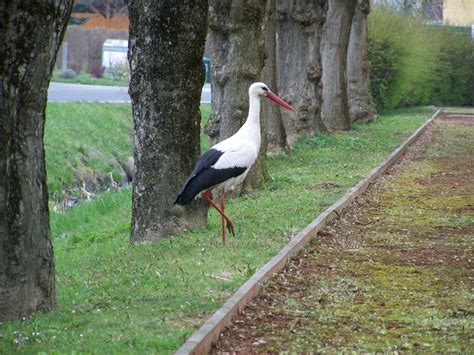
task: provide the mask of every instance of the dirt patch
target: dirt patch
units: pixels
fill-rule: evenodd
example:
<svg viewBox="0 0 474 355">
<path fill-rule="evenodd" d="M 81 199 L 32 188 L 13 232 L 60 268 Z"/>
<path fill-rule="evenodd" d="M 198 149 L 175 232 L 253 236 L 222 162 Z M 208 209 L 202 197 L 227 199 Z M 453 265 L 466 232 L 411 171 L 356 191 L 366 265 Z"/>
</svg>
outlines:
<svg viewBox="0 0 474 355">
<path fill-rule="evenodd" d="M 474 331 L 474 232 L 474 145 L 465 143 L 474 140 L 474 125 L 466 124 L 465 118 L 449 118 L 436 123 L 389 173 L 382 177 L 339 218 L 330 225 L 279 273 L 263 287 L 259 294 L 224 332 L 211 352 L 325 352 L 366 351 L 371 352 L 392 351 L 441 353 L 446 352 L 471 352 Z M 458 139 L 461 126 L 464 138 Z"/>
<path fill-rule="evenodd" d="M 436 248 L 427 249 L 418 248 L 414 250 L 406 250 L 401 252 L 401 256 L 407 265 L 426 266 L 431 266 L 438 265 L 443 266 L 445 265 L 454 267 L 474 268 L 474 260 L 470 259 L 472 255 L 465 253 L 463 249 L 455 248 L 445 251 L 441 256 Z"/>
<path fill-rule="evenodd" d="M 474 124 L 474 116 L 465 114 L 448 114 L 450 115 L 446 115 L 440 120 L 451 122 L 460 126 L 473 126 Z"/>
<path fill-rule="evenodd" d="M 465 185 L 468 186 L 473 182 L 468 180 L 472 178 L 472 175 L 469 171 L 474 171 L 474 164 L 465 164 L 463 168 L 464 174 L 460 174 L 455 171 L 439 171 L 435 173 L 431 174 L 427 177 L 418 180 L 419 183 L 423 185 L 448 185 L 454 188 Z"/>
</svg>

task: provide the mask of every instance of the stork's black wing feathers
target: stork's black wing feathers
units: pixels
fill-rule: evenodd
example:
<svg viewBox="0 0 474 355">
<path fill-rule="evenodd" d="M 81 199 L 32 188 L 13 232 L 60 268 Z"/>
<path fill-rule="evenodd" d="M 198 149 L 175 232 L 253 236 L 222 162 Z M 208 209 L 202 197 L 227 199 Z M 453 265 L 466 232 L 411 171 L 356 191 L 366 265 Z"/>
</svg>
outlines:
<svg viewBox="0 0 474 355">
<path fill-rule="evenodd" d="M 234 177 L 241 175 L 247 169 L 244 167 L 235 167 L 224 169 L 214 169 L 212 167 L 224 153 L 224 152 L 214 149 L 210 149 L 200 157 L 194 169 L 186 181 L 176 199 L 175 204 L 185 205 L 190 203 L 198 193 Z"/>
<path fill-rule="evenodd" d="M 188 178 L 185 184 L 186 185 L 189 181 L 190 180 L 201 172 L 205 169 L 209 168 L 215 164 L 224 153 L 225 152 L 219 151 L 221 150 L 213 149 L 211 148 L 200 157 L 197 162 L 195 167 Z"/>
</svg>

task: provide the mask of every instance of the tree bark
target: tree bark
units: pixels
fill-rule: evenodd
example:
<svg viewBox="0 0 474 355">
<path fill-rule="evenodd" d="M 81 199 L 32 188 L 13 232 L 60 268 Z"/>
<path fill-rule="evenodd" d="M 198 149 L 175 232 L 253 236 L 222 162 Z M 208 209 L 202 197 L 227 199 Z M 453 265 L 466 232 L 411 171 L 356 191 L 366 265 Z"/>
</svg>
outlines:
<svg viewBox="0 0 474 355">
<path fill-rule="evenodd" d="M 250 85 L 261 80 L 261 73 L 264 62 L 265 17 L 267 2 L 255 0 L 251 1 L 209 0 L 209 39 L 211 43 L 211 72 L 212 112 L 204 130 L 215 144 L 235 134 L 246 120 L 249 106 L 248 90 Z M 262 143 L 260 157 L 250 172 L 245 183 L 247 189 L 254 188 L 265 179 L 266 171 L 264 156 L 266 148 Z"/>
<path fill-rule="evenodd" d="M 261 135 L 266 138 L 266 153 L 269 154 L 289 153 L 290 149 L 287 140 L 285 128 L 282 117 L 281 108 L 265 99 L 263 105 L 263 113 L 265 125 L 265 135 Z M 262 72 L 262 81 L 268 85 L 273 91 L 278 92 L 277 78 L 276 39 L 277 19 L 276 0 L 270 0 L 268 11 L 265 44 L 265 57 L 264 66 Z"/>
<path fill-rule="evenodd" d="M 349 110 L 351 121 L 375 122 L 377 118 L 374 102 L 369 90 L 369 76 L 370 68 L 368 60 L 368 36 L 367 17 L 370 11 L 370 0 L 358 0 L 352 23 L 349 42 L 347 63 L 348 63 L 347 71 L 348 81 L 348 94 Z"/>
<path fill-rule="evenodd" d="M 169 0 L 155 1 L 151 0 L 135 1 L 128 0 L 127 5 L 129 10 L 130 24 L 129 57 L 131 72 L 130 92 L 134 119 L 135 172 L 133 186 L 131 243 L 152 242 L 188 229 L 201 227 L 207 220 L 207 206 L 202 200 L 198 200 L 185 207 L 173 205 L 176 195 L 192 169 L 200 154 L 199 137 L 201 116 L 199 108 L 201 91 L 204 80 L 204 67 L 202 58 L 207 30 L 207 0 L 191 0 L 177 1 Z"/>
<path fill-rule="evenodd" d="M 46 311 L 55 305 L 55 270 L 49 223 L 48 200 L 43 139 L 48 86 L 59 47 L 63 37 L 72 6 L 72 0 L 51 1 L 7 1 L 0 4 L 0 189 L 0 320 L 12 319 L 24 317 L 35 311 Z"/>
<path fill-rule="evenodd" d="M 329 131 L 342 130 L 348 130 L 352 128 L 349 112 L 347 90 L 347 58 L 350 30 L 357 0 L 328 0 L 328 4 L 326 20 L 323 31 L 323 37 L 321 46 L 322 64 L 323 99 L 322 110 L 322 119 L 326 127 Z"/>
<path fill-rule="evenodd" d="M 322 88 L 321 79 L 322 71 L 321 66 L 320 45 L 323 25 L 325 20 L 324 1 L 296 0 L 278 0 L 277 5 L 278 24 L 277 29 L 277 57 L 278 91 L 281 97 L 296 108 L 296 114 L 285 111 L 281 112 L 285 126 L 288 143 L 292 146 L 302 136 L 312 137 L 315 133 L 326 130 L 321 120 L 321 102 Z"/>
</svg>

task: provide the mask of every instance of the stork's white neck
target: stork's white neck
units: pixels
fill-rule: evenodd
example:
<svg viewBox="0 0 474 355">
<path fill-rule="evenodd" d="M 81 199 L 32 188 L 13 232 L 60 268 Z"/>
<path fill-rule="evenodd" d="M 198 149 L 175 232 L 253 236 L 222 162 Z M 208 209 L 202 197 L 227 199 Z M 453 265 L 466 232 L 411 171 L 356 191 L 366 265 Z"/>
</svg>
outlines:
<svg viewBox="0 0 474 355">
<path fill-rule="evenodd" d="M 241 151 L 245 156 L 248 161 L 249 167 L 250 167 L 258 156 L 261 141 L 260 124 L 260 97 L 256 94 L 249 94 L 249 113 L 246 121 L 238 131 L 232 136 L 222 141 L 214 146 L 212 147 L 218 150 L 224 152 L 228 151 L 231 152 Z"/>
<path fill-rule="evenodd" d="M 240 129 L 238 133 L 239 139 L 243 139 L 251 142 L 255 144 L 258 151 L 261 138 L 260 131 L 260 96 L 253 94 L 249 94 L 249 113 L 246 121 Z"/>
<path fill-rule="evenodd" d="M 257 95 L 249 95 L 249 114 L 247 120 L 257 124 L 258 126 L 260 123 L 260 97 Z"/>
<path fill-rule="evenodd" d="M 241 128 L 249 138 L 255 140 L 260 141 L 260 97 L 257 95 L 249 95 L 249 111 L 247 119 L 243 126 Z"/>
</svg>

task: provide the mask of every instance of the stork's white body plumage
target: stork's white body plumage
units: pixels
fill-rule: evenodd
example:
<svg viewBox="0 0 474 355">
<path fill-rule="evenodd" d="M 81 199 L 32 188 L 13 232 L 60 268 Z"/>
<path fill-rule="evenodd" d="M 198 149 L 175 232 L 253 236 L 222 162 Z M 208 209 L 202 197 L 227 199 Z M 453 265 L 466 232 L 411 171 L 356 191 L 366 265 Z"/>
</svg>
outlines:
<svg viewBox="0 0 474 355">
<path fill-rule="evenodd" d="M 224 221 L 229 229 L 234 235 L 232 221 L 224 213 L 224 196 L 225 192 L 233 189 L 242 183 L 258 156 L 261 142 L 260 127 L 260 96 L 266 97 L 289 110 L 294 111 L 291 107 L 276 95 L 270 91 L 264 83 L 253 83 L 249 89 L 249 115 L 243 126 L 232 136 L 215 145 L 200 157 L 193 171 L 186 181 L 175 202 L 181 205 L 189 204 L 194 198 L 201 196 L 221 214 L 223 243 L 225 240 L 225 234 Z M 213 188 L 221 192 L 221 208 L 219 209 L 210 198 L 210 194 Z"/>
<path fill-rule="evenodd" d="M 259 119 L 260 113 L 260 100 L 258 96 L 250 94 L 250 104 L 249 115 L 245 123 L 234 135 L 223 141 L 213 146 L 212 149 L 225 152 L 212 167 L 218 170 L 233 167 L 246 167 L 246 170 L 241 174 L 235 177 L 230 178 L 214 188 L 219 190 L 224 189 L 224 191 L 232 190 L 243 182 L 258 156 L 261 142 L 260 125 Z"/>
</svg>

